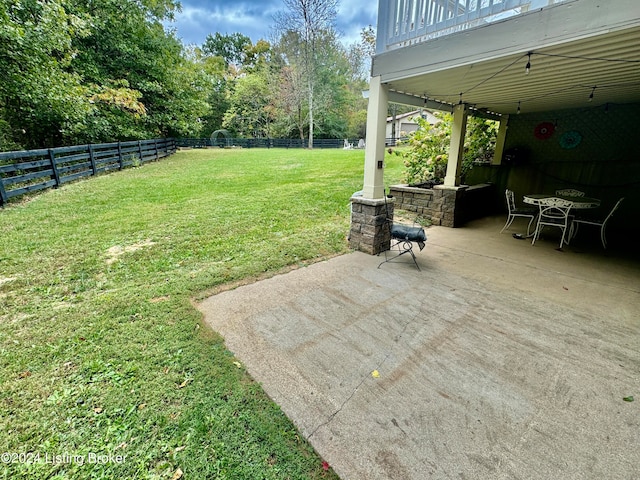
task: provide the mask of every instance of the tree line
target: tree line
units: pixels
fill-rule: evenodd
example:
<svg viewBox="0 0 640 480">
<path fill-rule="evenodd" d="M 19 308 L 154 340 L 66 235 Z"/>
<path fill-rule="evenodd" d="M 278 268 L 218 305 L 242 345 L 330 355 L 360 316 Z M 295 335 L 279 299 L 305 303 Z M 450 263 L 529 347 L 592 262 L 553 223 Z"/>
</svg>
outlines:
<svg viewBox="0 0 640 480">
<path fill-rule="evenodd" d="M 0 69 L 4 77 L 0 85 L 0 151 L 164 137 L 209 137 L 214 130 L 227 129 L 233 137 L 262 138 L 269 137 L 308 138 L 312 146 L 313 138 L 359 138 L 365 135 L 366 103 L 361 94 L 368 81 L 368 62 L 375 48 L 375 35 L 371 27 L 362 30 L 360 41 L 344 46 L 335 28 L 337 0 L 283 0 L 283 11 L 274 17 L 274 39 L 254 42 L 244 34 L 209 34 L 202 45 L 183 45 L 172 30 L 164 26 L 181 7 L 176 0 L 0 0 Z"/>
</svg>

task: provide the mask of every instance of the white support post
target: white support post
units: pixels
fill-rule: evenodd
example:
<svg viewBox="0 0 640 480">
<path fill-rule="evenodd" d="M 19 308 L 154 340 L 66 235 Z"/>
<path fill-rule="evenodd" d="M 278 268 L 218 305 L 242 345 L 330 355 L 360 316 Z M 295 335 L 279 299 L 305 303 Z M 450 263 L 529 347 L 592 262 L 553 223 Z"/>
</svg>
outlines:
<svg viewBox="0 0 640 480">
<path fill-rule="evenodd" d="M 447 169 L 444 184 L 445 187 L 455 187 L 460 185 L 461 179 L 462 162 L 464 150 L 464 142 L 466 129 L 468 110 L 466 104 L 457 104 L 453 110 L 453 121 L 449 154 Z"/>
<path fill-rule="evenodd" d="M 371 77 L 370 84 L 367 118 L 365 156 L 364 175 L 363 198 L 376 199 L 384 197 L 384 165 L 385 145 L 386 123 L 388 107 L 388 86 L 381 84 L 381 76 Z"/>
<path fill-rule="evenodd" d="M 494 155 L 494 157 L 491 163 L 493 165 L 500 165 L 503 157 L 509 119 L 509 115 L 503 115 L 500 120 Z"/>
</svg>

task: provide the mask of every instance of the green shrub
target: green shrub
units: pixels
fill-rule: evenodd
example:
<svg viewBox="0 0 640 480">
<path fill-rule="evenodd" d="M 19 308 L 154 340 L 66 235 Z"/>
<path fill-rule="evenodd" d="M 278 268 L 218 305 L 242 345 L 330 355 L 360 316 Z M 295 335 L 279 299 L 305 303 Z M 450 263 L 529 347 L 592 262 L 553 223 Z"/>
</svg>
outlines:
<svg viewBox="0 0 640 480">
<path fill-rule="evenodd" d="M 404 176 L 404 181 L 409 184 L 417 184 L 431 182 L 436 184 L 442 183 L 446 174 L 453 118 L 451 114 L 439 112 L 435 114 L 440 120 L 433 125 L 423 118 L 417 118 L 419 127 L 417 131 L 413 132 L 405 143 L 409 147 L 403 154 L 405 167 Z M 485 163 L 490 161 L 494 156 L 498 122 L 469 116 L 467 125 L 461 174 L 463 179 L 475 163 Z"/>
</svg>

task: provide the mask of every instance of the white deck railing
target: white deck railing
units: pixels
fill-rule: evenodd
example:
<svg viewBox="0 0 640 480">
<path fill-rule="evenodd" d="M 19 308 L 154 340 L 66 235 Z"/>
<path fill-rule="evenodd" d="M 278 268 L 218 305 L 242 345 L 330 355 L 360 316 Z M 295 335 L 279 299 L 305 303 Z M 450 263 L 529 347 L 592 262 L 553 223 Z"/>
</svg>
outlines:
<svg viewBox="0 0 640 480">
<path fill-rule="evenodd" d="M 378 15 L 377 50 L 378 54 L 401 47 L 410 45 L 496 21 L 569 0 L 379 0 Z"/>
</svg>

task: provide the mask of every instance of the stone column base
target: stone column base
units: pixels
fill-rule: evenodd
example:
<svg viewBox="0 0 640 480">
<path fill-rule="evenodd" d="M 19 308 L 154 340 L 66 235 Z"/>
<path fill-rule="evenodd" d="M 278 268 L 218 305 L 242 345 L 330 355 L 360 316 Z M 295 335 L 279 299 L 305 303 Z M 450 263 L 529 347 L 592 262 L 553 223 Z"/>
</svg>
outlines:
<svg viewBox="0 0 640 480">
<path fill-rule="evenodd" d="M 390 231 L 386 218 L 393 219 L 394 203 L 394 198 L 368 199 L 358 196 L 354 196 L 350 198 L 351 204 L 351 226 L 349 236 L 349 246 L 353 249 L 374 255 L 390 249 Z"/>
</svg>

